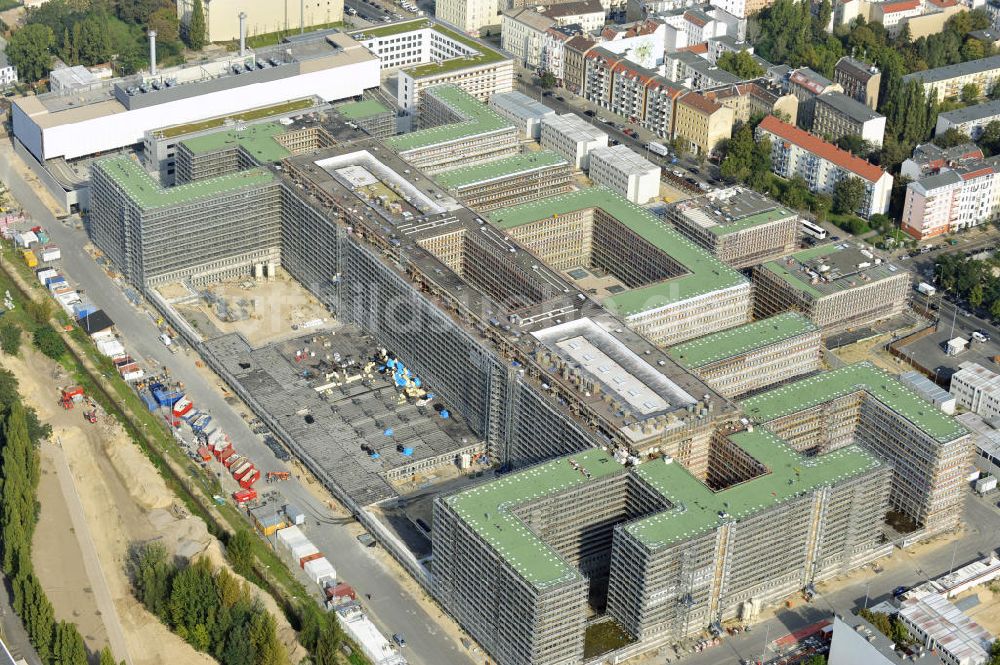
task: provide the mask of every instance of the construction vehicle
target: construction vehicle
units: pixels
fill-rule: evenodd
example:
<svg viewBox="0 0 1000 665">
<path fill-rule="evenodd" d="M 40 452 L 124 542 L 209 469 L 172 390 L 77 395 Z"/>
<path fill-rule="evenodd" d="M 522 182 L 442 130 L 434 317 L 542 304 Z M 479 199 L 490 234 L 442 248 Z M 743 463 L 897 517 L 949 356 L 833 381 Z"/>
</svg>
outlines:
<svg viewBox="0 0 1000 665">
<path fill-rule="evenodd" d="M 290 472 L 284 471 L 269 471 L 266 476 L 267 482 L 286 480 L 290 477 Z"/>
<path fill-rule="evenodd" d="M 60 402 L 63 408 L 68 410 L 74 408 L 75 404 L 83 401 L 84 397 L 84 389 L 80 386 L 69 386 L 61 389 L 61 395 Z"/>
<path fill-rule="evenodd" d="M 93 409 L 84 413 L 85 418 L 89 423 L 93 424 L 97 423 L 97 409 Z"/>
</svg>

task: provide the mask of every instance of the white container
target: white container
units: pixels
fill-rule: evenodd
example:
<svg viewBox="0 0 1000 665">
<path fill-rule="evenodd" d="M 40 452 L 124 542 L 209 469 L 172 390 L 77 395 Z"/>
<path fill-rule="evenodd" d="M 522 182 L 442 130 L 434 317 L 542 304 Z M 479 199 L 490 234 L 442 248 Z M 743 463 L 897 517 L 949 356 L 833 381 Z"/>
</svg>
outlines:
<svg viewBox="0 0 1000 665">
<path fill-rule="evenodd" d="M 321 557 L 306 562 L 303 568 L 305 572 L 315 583 L 320 584 L 327 579 L 332 580 L 336 578 L 336 573 L 334 568 L 326 557 Z"/>
<path fill-rule="evenodd" d="M 302 558 L 319 552 L 318 548 L 308 540 L 304 542 L 298 543 L 290 548 L 291 555 L 297 566 Z"/>
<path fill-rule="evenodd" d="M 38 272 L 37 275 L 40 284 L 45 285 L 48 278 L 54 277 L 58 275 L 57 271 L 51 268 L 47 268 Z"/>
<path fill-rule="evenodd" d="M 277 539 L 286 549 L 290 549 L 292 545 L 297 542 L 307 542 L 309 541 L 299 528 L 295 526 L 280 529 L 277 533 Z"/>
<path fill-rule="evenodd" d="M 50 247 L 42 250 L 40 258 L 43 262 L 47 262 L 56 261 L 61 259 L 61 252 L 59 248 L 55 247 Z"/>
</svg>

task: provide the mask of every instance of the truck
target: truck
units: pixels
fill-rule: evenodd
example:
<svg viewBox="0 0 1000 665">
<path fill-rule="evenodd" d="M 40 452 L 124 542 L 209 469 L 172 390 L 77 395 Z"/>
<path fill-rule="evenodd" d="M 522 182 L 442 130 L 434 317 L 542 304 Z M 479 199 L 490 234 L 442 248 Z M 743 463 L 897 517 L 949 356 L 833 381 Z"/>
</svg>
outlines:
<svg viewBox="0 0 1000 665">
<path fill-rule="evenodd" d="M 933 296 L 936 292 L 936 288 L 933 286 L 925 282 L 920 282 L 917 286 L 917 291 L 927 296 Z"/>
<path fill-rule="evenodd" d="M 647 149 L 656 154 L 665 157 L 669 156 L 669 149 L 664 144 L 656 142 L 651 141 L 646 144 Z"/>
</svg>

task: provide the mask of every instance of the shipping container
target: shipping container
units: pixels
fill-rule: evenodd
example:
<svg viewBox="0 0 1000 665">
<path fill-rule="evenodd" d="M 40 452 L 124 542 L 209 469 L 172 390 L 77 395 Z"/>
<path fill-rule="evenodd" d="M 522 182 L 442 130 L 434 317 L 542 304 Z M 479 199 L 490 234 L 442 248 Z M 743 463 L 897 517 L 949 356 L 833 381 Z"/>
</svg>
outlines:
<svg viewBox="0 0 1000 665">
<path fill-rule="evenodd" d="M 198 456 L 204 461 L 209 462 L 212 458 L 212 454 L 210 450 L 205 446 L 198 447 Z"/>
<path fill-rule="evenodd" d="M 305 523 L 305 513 L 293 504 L 286 504 L 284 507 L 285 514 L 289 520 L 294 525 L 300 525 Z"/>
<path fill-rule="evenodd" d="M 235 452 L 228 457 L 221 458 L 223 459 L 223 464 L 227 469 L 231 468 L 234 464 L 241 463 L 240 460 L 246 459 Z"/>
<path fill-rule="evenodd" d="M 214 445 L 224 440 L 226 436 L 224 431 L 220 428 L 215 428 L 212 432 L 208 434 L 207 440 L 209 444 Z"/>
<path fill-rule="evenodd" d="M 304 556 L 300 557 L 299 562 L 300 568 L 304 569 L 306 564 L 311 561 L 318 559 L 324 558 L 321 552 L 317 551 L 311 553 Z"/>
<path fill-rule="evenodd" d="M 259 470 L 254 469 L 252 472 L 239 479 L 239 483 L 241 487 L 245 488 L 249 488 L 259 480 L 260 476 Z"/>
<path fill-rule="evenodd" d="M 37 258 L 31 250 L 26 249 L 22 251 L 22 255 L 25 263 L 28 267 L 33 268 L 37 266 L 38 262 Z"/>
<path fill-rule="evenodd" d="M 51 268 L 45 268 L 37 271 L 36 276 L 42 286 L 47 286 L 49 279 L 58 276 L 58 272 Z"/>
<path fill-rule="evenodd" d="M 318 548 L 307 539 L 305 542 L 297 543 L 290 547 L 290 553 L 293 560 L 297 562 L 301 560 L 302 558 L 319 552 Z"/>
<path fill-rule="evenodd" d="M 216 459 L 220 461 L 227 459 L 236 453 L 234 449 L 230 444 L 221 450 L 213 447 L 212 451 Z"/>
<path fill-rule="evenodd" d="M 153 412 L 158 408 L 158 404 L 151 394 L 147 391 L 144 390 L 139 393 L 139 395 L 143 402 L 146 406 L 149 411 Z"/>
<path fill-rule="evenodd" d="M 233 497 L 237 504 L 242 504 L 257 498 L 257 492 L 252 489 L 243 489 L 234 493 L 233 492 Z"/>
<path fill-rule="evenodd" d="M 253 464 L 248 460 L 244 458 L 243 462 L 235 464 L 229 468 L 231 473 L 232 473 L 233 477 L 237 479 L 253 468 Z"/>
<path fill-rule="evenodd" d="M 41 250 L 40 259 L 45 262 L 57 261 L 61 259 L 61 250 L 57 247 L 53 245 L 48 245 Z"/>
<path fill-rule="evenodd" d="M 305 573 L 316 583 L 321 585 L 327 581 L 334 581 L 336 577 L 336 573 L 335 569 L 331 563 L 326 557 L 321 556 L 308 561 L 302 566 Z"/>
<path fill-rule="evenodd" d="M 299 542 L 305 542 L 308 540 L 301 530 L 296 526 L 291 526 L 279 530 L 277 536 L 278 541 L 287 549 L 291 549 L 292 544 Z"/>
</svg>

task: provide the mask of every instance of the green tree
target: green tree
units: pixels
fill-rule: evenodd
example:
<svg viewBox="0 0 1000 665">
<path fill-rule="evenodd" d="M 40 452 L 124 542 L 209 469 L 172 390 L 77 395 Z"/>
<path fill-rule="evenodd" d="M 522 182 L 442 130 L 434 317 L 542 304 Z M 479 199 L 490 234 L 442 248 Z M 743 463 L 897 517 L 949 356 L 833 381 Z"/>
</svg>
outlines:
<svg viewBox="0 0 1000 665">
<path fill-rule="evenodd" d="M 99 665 L 117 665 L 115 661 L 112 653 L 109 646 L 105 646 L 100 652 L 99 661 Z"/>
<path fill-rule="evenodd" d="M 979 308 L 982 304 L 984 299 L 983 284 L 981 283 L 976 283 L 972 288 L 968 296 L 969 303 L 975 308 Z"/>
<path fill-rule="evenodd" d="M 187 28 L 187 44 L 193 50 L 199 50 L 203 48 L 206 42 L 206 24 L 202 0 L 194 0 L 190 19 Z"/>
<path fill-rule="evenodd" d="M 742 125 L 728 141 L 725 154 L 720 166 L 721 175 L 725 178 L 742 183 L 747 181 L 751 173 L 755 143 L 752 131 L 748 125 Z"/>
<path fill-rule="evenodd" d="M 961 88 L 960 99 L 967 104 L 971 104 L 975 102 L 979 99 L 981 92 L 979 86 L 974 83 L 968 83 Z"/>
<path fill-rule="evenodd" d="M 151 544 L 133 552 L 131 557 L 130 574 L 137 598 L 148 610 L 163 620 L 167 620 L 169 616 L 169 605 L 171 582 L 173 571 L 167 560 L 167 554 L 165 548 L 159 544 Z"/>
<path fill-rule="evenodd" d="M 48 26 L 32 24 L 24 27 L 14 32 L 7 45 L 6 52 L 10 62 L 16 67 L 20 81 L 31 82 L 44 78 L 48 74 L 52 58 L 51 49 L 55 42 L 53 31 Z"/>
<path fill-rule="evenodd" d="M 253 575 L 253 565 L 254 561 L 253 544 L 253 537 L 248 531 L 240 530 L 230 537 L 226 545 L 226 554 L 234 570 L 243 577 L 249 577 Z"/>
<path fill-rule="evenodd" d="M 860 178 L 851 176 L 838 181 L 834 187 L 833 198 L 833 211 L 839 214 L 848 214 L 853 213 L 860 207 L 863 202 L 865 193 L 864 185 Z"/>
<path fill-rule="evenodd" d="M 57 361 L 61 359 L 66 352 L 66 347 L 64 342 L 58 333 L 50 325 L 39 325 L 34 331 L 32 337 L 33 344 L 45 355 Z"/>
<path fill-rule="evenodd" d="M 249 626 L 249 637 L 255 656 L 256 665 L 287 665 L 288 660 L 285 652 L 277 638 L 276 625 L 273 617 L 261 607 L 251 615 Z"/>
<path fill-rule="evenodd" d="M 151 14 L 148 21 L 148 29 L 157 31 L 157 38 L 158 42 L 165 43 L 177 42 L 179 38 L 179 22 L 175 10 L 170 7 L 161 7 Z"/>
<path fill-rule="evenodd" d="M 107 16 L 98 14 L 89 15 L 73 26 L 73 45 L 81 64 L 90 66 L 106 62 L 110 59 L 114 51 L 107 25 Z"/>
<path fill-rule="evenodd" d="M 727 51 L 719 56 L 716 63 L 718 67 L 735 75 L 744 80 L 759 78 L 765 74 L 765 70 L 756 62 L 751 54 L 747 51 L 741 51 L 737 52 Z"/>
<path fill-rule="evenodd" d="M 766 138 L 761 138 L 755 145 L 752 155 L 751 164 L 751 173 L 746 183 L 751 187 L 761 192 L 771 177 L 772 162 L 771 157 L 771 141 Z"/>
<path fill-rule="evenodd" d="M 991 156 L 1000 153 L 1000 121 L 995 120 L 988 123 L 983 129 L 983 131 L 978 140 L 978 144 L 987 156 Z M 999 84 L 996 88 L 1000 88 Z"/>
<path fill-rule="evenodd" d="M 936 145 L 943 148 L 948 148 L 972 142 L 969 136 L 955 127 L 951 127 L 944 132 L 934 137 L 933 142 Z"/>
<path fill-rule="evenodd" d="M 542 88 L 547 89 L 555 87 L 557 83 L 557 80 L 555 76 L 552 72 L 545 70 L 540 76 L 540 84 Z"/>
<path fill-rule="evenodd" d="M 12 321 L 5 321 L 0 327 L 0 350 L 9 355 L 15 355 L 19 352 L 21 341 L 21 327 Z"/>
<path fill-rule="evenodd" d="M 339 660 L 341 637 L 336 627 L 335 619 L 332 613 L 324 617 L 324 624 L 321 628 L 317 637 L 317 642 L 313 653 L 314 665 L 337 665 Z"/>
<path fill-rule="evenodd" d="M 23 571 L 13 579 L 13 607 L 15 612 L 21 619 L 25 627 L 29 640 L 43 662 L 47 662 L 51 655 L 51 650 L 55 625 L 54 610 L 36 577 L 31 572 Z"/>
<path fill-rule="evenodd" d="M 990 647 L 988 665 L 1000 665 L 1000 639 L 993 641 Z"/>
<path fill-rule="evenodd" d="M 836 145 L 842 149 L 862 158 L 866 158 L 875 151 L 875 147 L 870 142 L 866 141 L 860 136 L 856 134 L 849 134 L 841 137 L 836 140 Z"/>
<path fill-rule="evenodd" d="M 88 665 L 87 652 L 83 639 L 75 625 L 68 622 L 62 621 L 56 625 L 53 641 L 51 665 Z"/>
<path fill-rule="evenodd" d="M 992 302 L 990 309 L 990 315 L 994 321 L 1000 321 L 1000 298 L 998 298 Z"/>
</svg>

